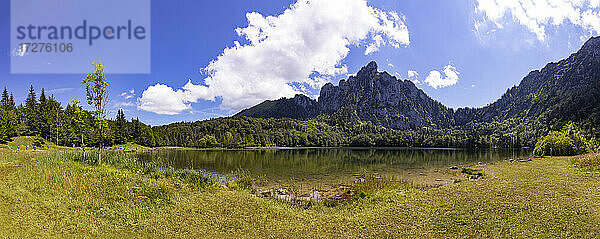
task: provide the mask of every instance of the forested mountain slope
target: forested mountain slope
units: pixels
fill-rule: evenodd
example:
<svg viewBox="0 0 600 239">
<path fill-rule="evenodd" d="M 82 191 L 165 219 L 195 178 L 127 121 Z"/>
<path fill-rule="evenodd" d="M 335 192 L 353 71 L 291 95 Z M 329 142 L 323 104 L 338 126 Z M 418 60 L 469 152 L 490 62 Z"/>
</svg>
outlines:
<svg viewBox="0 0 600 239">
<path fill-rule="evenodd" d="M 553 124 L 571 121 L 577 122 L 587 127 L 597 127 L 600 123 L 600 36 L 588 40 L 579 51 L 567 58 L 556 63 L 550 63 L 540 70 L 532 71 L 523 79 L 519 85 L 511 88 L 497 101 L 485 107 L 477 109 L 458 109 L 455 114 L 455 118 L 458 125 L 463 125 L 468 122 L 483 122 L 502 121 L 510 119 L 521 119 L 541 121 L 547 124 Z"/>
</svg>

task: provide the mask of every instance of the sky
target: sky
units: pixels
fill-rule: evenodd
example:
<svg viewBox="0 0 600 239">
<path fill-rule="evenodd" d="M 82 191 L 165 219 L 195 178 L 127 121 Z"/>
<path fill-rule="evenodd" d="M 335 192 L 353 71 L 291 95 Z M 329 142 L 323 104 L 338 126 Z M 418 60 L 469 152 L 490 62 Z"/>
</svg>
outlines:
<svg viewBox="0 0 600 239">
<path fill-rule="evenodd" d="M 449 107 L 481 107 L 493 102 L 530 72 L 541 68 L 548 63 L 565 58 L 579 49 L 585 41 L 600 31 L 600 0 L 404 0 L 301 0 L 297 1 L 251 0 L 230 1 L 152 0 L 150 11 L 150 74 L 106 74 L 109 81 L 109 118 L 122 108 L 128 118 L 137 117 L 144 123 L 158 125 L 182 121 L 194 121 L 233 115 L 241 110 L 266 100 L 292 96 L 301 93 L 316 98 L 321 86 L 328 82 L 335 84 L 353 74 L 370 61 L 376 61 L 380 69 L 404 80 L 409 79 L 434 99 Z M 73 99 L 85 102 L 85 89 L 80 82 L 86 74 L 11 74 L 10 17 L 10 0 L 1 0 L 0 5 L 0 78 L 0 86 L 14 93 L 16 104 L 23 103 L 31 84 L 38 92 L 42 88 L 65 105 Z M 104 61 L 107 70 L 112 66 Z"/>
</svg>

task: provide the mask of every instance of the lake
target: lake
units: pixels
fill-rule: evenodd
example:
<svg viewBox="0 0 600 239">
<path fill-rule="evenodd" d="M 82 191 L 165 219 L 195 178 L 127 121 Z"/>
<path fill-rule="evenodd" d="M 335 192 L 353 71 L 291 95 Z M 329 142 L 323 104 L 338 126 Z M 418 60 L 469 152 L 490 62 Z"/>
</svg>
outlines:
<svg viewBox="0 0 600 239">
<path fill-rule="evenodd" d="M 158 162 L 160 166 L 178 169 L 190 169 L 203 170 L 220 175 L 227 175 L 239 169 L 245 170 L 251 174 L 259 187 L 279 187 L 292 184 L 307 188 L 319 188 L 326 189 L 342 184 L 352 183 L 360 173 L 366 171 L 371 173 L 382 174 L 406 178 L 424 186 L 433 186 L 450 183 L 459 178 L 458 170 L 449 170 L 451 166 L 463 166 L 480 163 L 489 163 L 507 159 L 525 158 L 529 156 L 531 150 L 515 149 L 470 150 L 464 149 L 399 148 L 398 148 L 285 148 L 281 149 L 231 150 L 162 150 L 140 154 L 143 161 L 153 161 Z"/>
</svg>

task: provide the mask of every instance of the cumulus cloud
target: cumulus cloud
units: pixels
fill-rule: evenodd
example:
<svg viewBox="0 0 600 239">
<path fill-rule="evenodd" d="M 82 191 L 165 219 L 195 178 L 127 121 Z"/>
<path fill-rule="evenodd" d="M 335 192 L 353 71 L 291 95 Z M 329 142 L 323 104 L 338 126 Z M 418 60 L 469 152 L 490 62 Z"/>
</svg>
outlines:
<svg viewBox="0 0 600 239">
<path fill-rule="evenodd" d="M 485 20 L 489 20 L 498 28 L 503 28 L 504 25 L 513 20 L 522 25 L 535 34 L 538 40 L 545 41 L 546 37 L 546 28 L 549 26 L 559 26 L 566 23 L 574 25 L 592 33 L 598 34 L 600 31 L 600 0 L 476 0 L 477 4 L 476 11 L 483 15 L 484 21 L 476 22 L 475 25 L 476 32 L 485 25 Z"/>
<path fill-rule="evenodd" d="M 416 84 L 420 84 L 421 83 L 418 79 L 419 75 L 417 71 L 411 70 L 410 69 L 407 73 L 408 79 L 414 83 Z"/>
<path fill-rule="evenodd" d="M 185 110 L 192 109 L 185 97 L 186 93 L 182 90 L 175 91 L 169 86 L 158 83 L 157 85 L 151 86 L 146 90 L 142 93 L 142 97 L 139 100 L 138 109 L 156 113 L 158 114 L 173 115 L 178 114 Z"/>
<path fill-rule="evenodd" d="M 460 74 L 453 65 L 448 65 L 443 68 L 442 72 L 440 72 L 435 70 L 431 71 L 425 80 L 425 84 L 426 83 L 430 86 L 436 89 L 454 85 L 458 82 L 459 77 L 457 76 Z"/>
<path fill-rule="evenodd" d="M 299 93 L 306 93 L 311 88 L 315 89 L 327 82 L 332 77 L 347 73 L 347 67 L 340 62 L 349 54 L 350 46 L 366 46 L 365 54 L 369 54 L 378 50 L 381 46 L 386 45 L 396 48 L 409 45 L 409 33 L 402 16 L 395 12 L 386 12 L 367 5 L 366 0 L 300 0 L 280 15 L 272 16 L 264 16 L 256 12 L 247 13 L 248 26 L 244 28 L 237 28 L 235 32 L 248 43 L 234 42 L 234 46 L 226 49 L 202 71 L 207 75 L 202 84 L 195 84 L 188 82 L 181 90 L 175 90 L 165 85 L 159 84 L 149 87 L 142 95 L 139 108 L 145 110 L 161 114 L 176 114 L 190 108 L 190 103 L 200 100 L 221 100 L 221 108 L 233 110 L 237 110 L 254 105 L 266 99 L 273 99 L 292 96 Z M 168 98 L 169 103 L 164 101 Z"/>
</svg>

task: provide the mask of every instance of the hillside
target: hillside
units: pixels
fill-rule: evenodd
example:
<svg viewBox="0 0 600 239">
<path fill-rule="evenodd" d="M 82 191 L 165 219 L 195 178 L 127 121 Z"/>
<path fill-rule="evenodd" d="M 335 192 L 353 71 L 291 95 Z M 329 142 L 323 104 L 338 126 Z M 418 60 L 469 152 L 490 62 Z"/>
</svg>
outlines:
<svg viewBox="0 0 600 239">
<path fill-rule="evenodd" d="M 588 126 L 593 125 L 600 126 L 600 36 L 588 40 L 580 50 L 567 58 L 556 63 L 550 63 L 540 70 L 532 71 L 523 79 L 519 85 L 511 88 L 497 101 L 485 107 L 477 109 L 457 109 L 455 116 L 456 121 L 459 125 L 474 121 L 485 122 L 500 121 L 516 118 L 541 121 L 550 124 L 571 121 L 578 122 Z"/>
</svg>

